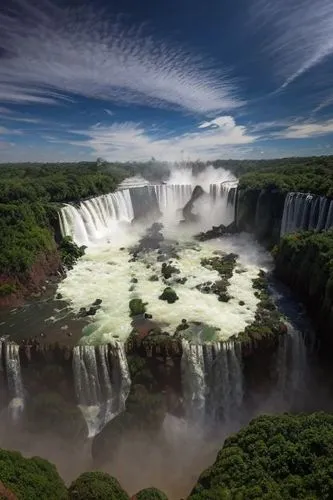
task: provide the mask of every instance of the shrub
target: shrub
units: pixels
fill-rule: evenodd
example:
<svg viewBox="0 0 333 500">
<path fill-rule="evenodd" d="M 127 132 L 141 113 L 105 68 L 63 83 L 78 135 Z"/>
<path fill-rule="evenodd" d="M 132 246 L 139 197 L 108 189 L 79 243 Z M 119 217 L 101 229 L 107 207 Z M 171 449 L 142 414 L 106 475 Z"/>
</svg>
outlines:
<svg viewBox="0 0 333 500">
<path fill-rule="evenodd" d="M 151 487 L 152 488 L 147 488 L 142 490 L 137 493 L 136 494 L 134 498 L 137 500 L 168 500 L 166 495 L 161 491 L 157 488 Z"/>
<path fill-rule="evenodd" d="M 73 481 L 68 490 L 69 498 L 71 500 L 129 500 L 129 496 L 127 494 L 122 488 L 116 479 L 106 473 L 98 471 L 93 472 L 87 472 L 82 474 L 74 481 Z"/>
</svg>

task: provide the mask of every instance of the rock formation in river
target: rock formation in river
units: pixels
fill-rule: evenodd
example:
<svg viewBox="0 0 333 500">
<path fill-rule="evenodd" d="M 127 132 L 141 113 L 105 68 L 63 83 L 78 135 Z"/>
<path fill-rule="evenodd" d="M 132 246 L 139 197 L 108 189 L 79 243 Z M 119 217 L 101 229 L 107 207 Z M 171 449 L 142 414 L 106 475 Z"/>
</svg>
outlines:
<svg viewBox="0 0 333 500">
<path fill-rule="evenodd" d="M 198 215 L 192 213 L 193 206 L 196 201 L 205 194 L 204 190 L 203 189 L 200 185 L 196 185 L 194 189 L 191 196 L 190 200 L 188 201 L 184 207 L 182 212 L 183 212 L 184 221 L 187 222 L 195 222 L 199 219 Z"/>
</svg>

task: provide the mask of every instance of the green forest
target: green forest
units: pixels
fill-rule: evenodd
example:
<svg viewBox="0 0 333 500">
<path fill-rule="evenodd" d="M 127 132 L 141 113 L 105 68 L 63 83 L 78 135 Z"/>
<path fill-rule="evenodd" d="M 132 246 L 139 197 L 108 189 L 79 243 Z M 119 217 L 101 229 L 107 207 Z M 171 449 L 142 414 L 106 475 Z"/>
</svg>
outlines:
<svg viewBox="0 0 333 500">
<path fill-rule="evenodd" d="M 333 415 L 321 413 L 306 415 L 295 415 L 262 416 L 257 418 L 239 432 L 227 439 L 214 464 L 202 473 L 188 500 L 329 500 L 333 498 L 333 478 L 332 474 L 333 460 Z"/>
<path fill-rule="evenodd" d="M 240 175 L 240 189 L 254 189 L 275 188 L 285 193 L 290 191 L 309 192 L 315 194 L 333 197 L 333 159 L 329 157 L 324 159 L 318 158 L 294 162 L 292 161 L 280 164 L 274 162 L 266 164 L 266 168 L 260 165 L 251 169 L 243 171 Z"/>
</svg>

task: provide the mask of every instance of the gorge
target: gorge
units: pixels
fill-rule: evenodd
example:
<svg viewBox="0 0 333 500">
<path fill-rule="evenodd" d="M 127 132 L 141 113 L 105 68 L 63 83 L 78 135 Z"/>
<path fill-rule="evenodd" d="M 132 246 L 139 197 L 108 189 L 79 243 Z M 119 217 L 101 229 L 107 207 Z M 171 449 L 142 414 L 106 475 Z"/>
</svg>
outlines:
<svg viewBox="0 0 333 500">
<path fill-rule="evenodd" d="M 301 230 L 317 232 L 329 238 L 333 220 L 332 201 L 327 196 L 280 190 L 267 185 L 252 190 L 230 172 L 210 166 L 198 174 L 187 168 L 175 170 L 163 183 L 129 179 L 116 191 L 58 206 L 54 233 L 71 237 L 76 245 L 85 247 L 85 255 L 41 296 L 14 310 L 0 313 L 1 345 L 1 445 L 19 449 L 29 456 L 37 453 L 55 462 L 66 481 L 71 481 L 82 471 L 97 467 L 114 475 L 131 494 L 148 486 L 160 487 L 171 500 L 189 495 L 200 472 L 212 462 L 225 437 L 262 413 L 330 410 L 328 367 L 323 378 L 319 356 L 329 340 L 323 329 L 315 335 L 303 308 L 275 279 L 280 277 L 293 288 L 293 268 L 283 246 Z M 193 223 L 183 223 L 183 210 L 197 185 L 205 192 L 193 202 L 192 213 L 198 216 Z M 326 289 L 320 282 L 316 291 L 319 304 Z M 174 293 L 172 303 L 161 298 L 168 288 Z M 62 443 L 58 451 L 49 444 L 56 436 Z M 273 258 L 263 245 L 275 248 L 275 275 Z M 194 238 L 198 234 L 219 236 L 208 240 Z M 322 307 L 330 308 L 329 294 Z"/>
</svg>

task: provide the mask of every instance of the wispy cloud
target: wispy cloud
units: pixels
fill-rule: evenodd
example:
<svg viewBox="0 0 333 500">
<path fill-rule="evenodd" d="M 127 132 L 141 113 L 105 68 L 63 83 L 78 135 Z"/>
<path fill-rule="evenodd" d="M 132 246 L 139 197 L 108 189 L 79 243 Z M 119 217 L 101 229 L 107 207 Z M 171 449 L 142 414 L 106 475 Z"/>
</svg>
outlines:
<svg viewBox="0 0 333 500">
<path fill-rule="evenodd" d="M 107 113 L 109 116 L 113 116 L 114 114 L 114 112 L 108 109 L 104 109 L 105 113 Z"/>
<path fill-rule="evenodd" d="M 315 114 L 324 109 L 330 106 L 333 106 L 333 94 L 331 95 L 325 99 L 313 110 L 313 114 Z"/>
<path fill-rule="evenodd" d="M 254 28 L 265 35 L 262 46 L 264 51 L 268 53 L 281 79 L 281 88 L 284 88 L 308 70 L 319 63 L 325 58 L 333 53 L 333 0 L 257 0 L 253 2 Z"/>
<path fill-rule="evenodd" d="M 254 142 L 256 137 L 248 134 L 244 126 L 237 125 L 232 117 L 226 115 L 225 120 L 228 126 L 187 133 L 173 137 L 166 138 L 157 138 L 151 134 L 151 131 L 145 129 L 142 125 L 130 122 L 116 123 L 109 127 L 101 126 L 95 126 L 87 130 L 74 132 L 88 138 L 84 140 L 70 141 L 70 145 L 90 147 L 94 156 L 101 156 L 109 160 L 125 161 L 130 160 L 146 160 L 152 157 L 173 161 L 179 160 L 182 156 L 205 159 L 227 157 L 234 152 L 234 148 Z"/>
<path fill-rule="evenodd" d="M 5 54 L 1 61 L 0 90 L 0 101 L 9 101 L 23 103 L 54 103 L 71 95 L 79 95 L 124 103 L 134 103 L 181 108 L 195 112 L 206 112 L 233 109 L 241 104 L 235 85 L 224 70 L 212 70 L 212 61 L 166 42 L 157 40 L 145 34 L 142 28 L 125 29 L 119 22 L 109 22 L 107 16 L 98 15 L 86 7 L 74 9 L 61 8 L 47 0 L 40 0 L 38 9 L 32 0 L 12 0 L 11 12 L 3 11 L 0 15 L 0 46 Z"/>
<path fill-rule="evenodd" d="M 41 119 L 35 118 L 31 118 L 19 116 L 6 115 L 1 117 L 3 120 L 10 121 L 20 122 L 24 123 L 33 124 L 39 124 L 43 123 L 43 120 Z"/>
<path fill-rule="evenodd" d="M 9 129 L 5 127 L 1 126 L 0 127 L 0 134 L 5 135 L 21 135 L 24 133 L 20 130 L 14 129 Z"/>
<path fill-rule="evenodd" d="M 329 134 L 333 134 L 333 119 L 317 122 L 313 122 L 301 123 L 292 125 L 281 131 L 273 134 L 276 138 L 293 139 L 303 139 L 310 138 L 327 135 Z"/>
</svg>

